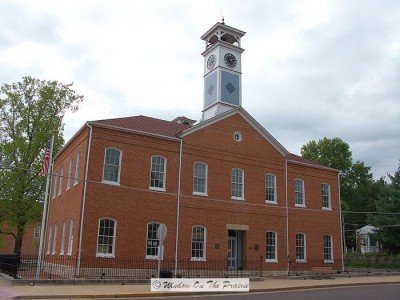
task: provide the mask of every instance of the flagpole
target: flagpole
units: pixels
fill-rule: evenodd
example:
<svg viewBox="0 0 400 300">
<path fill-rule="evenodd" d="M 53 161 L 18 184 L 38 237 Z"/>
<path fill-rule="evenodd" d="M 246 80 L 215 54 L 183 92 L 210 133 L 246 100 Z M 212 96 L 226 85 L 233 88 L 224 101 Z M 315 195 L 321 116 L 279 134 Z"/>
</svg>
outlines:
<svg viewBox="0 0 400 300">
<path fill-rule="evenodd" d="M 45 194 L 43 211 L 42 215 L 42 219 L 40 235 L 39 250 L 37 264 L 36 279 L 39 279 L 42 262 L 43 245 L 45 236 L 44 235 L 48 204 L 49 192 L 50 183 L 52 172 L 48 172 L 52 170 L 52 158 L 54 142 L 54 134 L 52 134 L 51 137 L 50 147 L 49 164 L 47 170 L 47 175 Z"/>
</svg>

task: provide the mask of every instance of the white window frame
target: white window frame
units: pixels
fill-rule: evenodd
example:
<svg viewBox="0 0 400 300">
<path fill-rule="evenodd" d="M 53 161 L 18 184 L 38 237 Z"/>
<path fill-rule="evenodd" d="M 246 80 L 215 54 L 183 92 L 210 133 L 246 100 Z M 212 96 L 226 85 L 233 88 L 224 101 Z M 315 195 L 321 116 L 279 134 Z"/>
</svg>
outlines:
<svg viewBox="0 0 400 300">
<path fill-rule="evenodd" d="M 333 239 L 332 235 L 326 234 L 323 236 L 323 240 L 324 256 L 324 263 L 334 263 L 333 252 Z M 327 246 L 325 242 L 326 242 L 325 240 L 328 236 L 330 245 Z M 331 259 L 327 259 L 326 257 L 326 254 L 329 254 L 330 258 Z M 325 251 L 328 250 L 329 252 Z"/>
<path fill-rule="evenodd" d="M 207 231 L 206 227 L 199 225 L 194 225 L 196 226 L 192 226 L 192 230 L 191 247 L 191 261 L 206 261 L 206 235 Z M 203 241 L 195 241 L 193 240 L 194 236 L 194 229 L 200 228 L 203 229 Z M 195 243 L 202 244 L 202 249 L 203 255 L 198 257 L 197 256 L 193 256 L 193 251 L 202 251 L 199 249 L 193 249 L 193 244 Z"/>
<path fill-rule="evenodd" d="M 302 263 L 306 263 L 307 261 L 307 249 L 306 244 L 307 246 L 306 238 L 306 234 L 302 232 L 298 232 L 297 234 L 296 232 L 295 251 L 296 262 Z M 303 245 L 298 246 L 297 242 L 298 240 L 298 235 L 302 235 L 303 237 Z M 298 248 L 302 248 L 303 250 L 303 258 L 297 258 Z"/>
<path fill-rule="evenodd" d="M 278 258 L 277 257 L 278 253 L 277 249 L 278 245 L 277 244 L 277 232 L 272 230 L 268 230 L 270 231 L 266 231 L 265 235 L 265 239 L 266 245 L 265 252 L 266 262 L 278 262 Z M 273 233 L 274 235 L 274 245 L 272 245 L 274 248 L 274 257 L 276 258 L 268 258 L 267 251 L 268 253 L 268 246 L 269 246 L 268 242 L 269 240 L 268 235 L 269 233 Z"/>
<path fill-rule="evenodd" d="M 58 228 L 58 224 L 57 222 L 54 226 L 53 240 L 52 255 L 55 255 L 56 251 L 57 241 Z"/>
<path fill-rule="evenodd" d="M 66 234 L 66 223 L 64 219 L 62 230 L 62 237 L 60 251 L 60 255 L 64 255 L 65 242 Z"/>
<path fill-rule="evenodd" d="M 269 173 L 265 174 L 265 203 L 272 204 L 277 204 L 277 182 L 276 175 L 272 173 Z M 273 188 L 274 194 L 274 200 L 268 200 L 268 189 L 270 189 Z M 269 178 L 273 178 L 273 187 L 269 186 Z"/>
<path fill-rule="evenodd" d="M 327 183 L 322 183 L 321 188 L 321 195 L 322 205 L 322 209 L 327 210 L 331 210 L 331 198 L 330 185 Z M 324 201 L 325 203 L 324 197 L 327 197 L 327 200 L 328 206 L 324 206 Z M 324 193 L 324 187 L 327 187 L 327 195 L 325 194 Z"/>
<path fill-rule="evenodd" d="M 63 172 L 64 170 L 62 165 L 60 171 L 59 184 L 58 191 L 58 195 L 61 195 L 62 191 L 63 177 Z"/>
<path fill-rule="evenodd" d="M 295 206 L 298 207 L 305 207 L 305 195 L 304 180 L 300 178 L 295 178 L 294 183 L 294 198 Z M 302 197 L 301 198 L 302 203 L 297 203 L 298 197 L 298 193 L 299 193 L 301 192 Z M 297 183 L 301 183 L 300 188 L 301 186 L 301 191 L 297 191 L 298 185 Z"/>
<path fill-rule="evenodd" d="M 146 246 L 145 259 L 157 259 L 158 257 L 158 251 L 159 241 L 156 236 L 154 236 L 149 239 L 149 225 L 157 225 L 155 231 L 153 229 L 152 232 L 153 236 L 155 234 L 153 233 L 157 234 L 157 231 L 160 225 L 160 223 L 158 222 L 150 222 L 146 224 Z M 150 248 L 151 249 L 155 249 L 155 254 L 148 254 L 148 249 L 149 243 L 151 243 Z"/>
<path fill-rule="evenodd" d="M 80 150 L 78 150 L 76 156 L 76 164 L 75 169 L 74 184 L 73 184 L 74 186 L 78 184 L 79 182 L 79 175 L 81 159 L 81 154 Z"/>
<path fill-rule="evenodd" d="M 72 167 L 73 161 L 72 156 L 69 161 L 68 171 L 68 175 L 67 182 L 66 190 L 69 190 L 71 186 L 72 174 Z"/>
<path fill-rule="evenodd" d="M 97 236 L 96 253 L 96 257 L 102 257 L 115 258 L 115 252 L 116 232 L 117 222 L 116 220 L 112 218 L 104 217 L 105 218 L 100 218 L 98 222 L 98 232 Z M 101 221 L 107 221 L 105 220 L 112 221 L 113 223 L 113 234 L 111 237 L 112 237 L 112 249 L 111 253 L 109 253 L 99 252 L 99 245 L 100 229 Z M 101 244 L 104 245 L 108 245 L 106 244 Z M 109 237 L 110 237 L 110 236 L 106 236 Z"/>
<path fill-rule="evenodd" d="M 51 248 L 52 242 L 51 244 L 52 236 L 52 225 L 51 227 L 50 225 L 49 230 L 47 245 L 47 249 L 46 254 L 50 254 Z"/>
<path fill-rule="evenodd" d="M 122 155 L 122 150 L 119 149 L 114 147 L 107 147 L 106 149 L 105 147 L 104 155 L 103 170 L 102 183 L 114 185 L 120 185 L 120 175 L 121 171 Z M 106 162 L 107 156 L 107 151 L 109 150 L 114 150 L 119 152 L 118 170 L 117 181 L 114 181 L 105 179 Z M 116 167 L 116 165 L 109 165 Z"/>
<path fill-rule="evenodd" d="M 69 233 L 68 246 L 67 255 L 71 256 L 72 254 L 73 241 L 74 235 L 74 219 L 72 219 L 70 220 Z"/>
<path fill-rule="evenodd" d="M 245 189 L 244 183 L 245 179 L 244 174 L 244 170 L 243 170 L 239 168 L 233 168 L 231 172 L 231 199 L 234 200 L 244 200 L 244 193 Z M 241 194 L 240 196 L 234 195 L 234 190 L 240 190 L 238 189 L 234 189 L 234 186 L 237 185 L 240 187 L 241 187 Z M 235 182 L 234 179 L 234 178 L 238 178 L 238 175 L 234 173 L 238 171 L 239 173 L 240 171 L 241 182 L 236 180 Z"/>
<path fill-rule="evenodd" d="M 193 195 L 197 195 L 206 196 L 208 195 L 208 166 L 207 164 L 203 162 L 198 161 L 193 164 Z M 200 180 L 204 180 L 204 192 L 196 191 L 196 186 L 196 181 L 197 177 Z M 203 177 L 195 176 L 199 174 L 195 172 L 198 170 L 195 167 L 199 165 L 205 166 L 204 167 L 204 179 Z"/>
<path fill-rule="evenodd" d="M 162 191 L 166 191 L 166 177 L 167 163 L 167 159 L 164 157 L 160 155 L 155 155 L 151 156 L 150 172 L 149 189 L 151 190 Z M 161 174 L 162 176 L 162 183 L 163 183 L 162 187 L 152 186 L 152 175 L 154 171 L 155 174 Z M 161 171 L 155 170 L 153 171 L 153 163 L 153 159 L 155 159 L 158 158 L 162 159 L 164 163 L 163 170 Z"/>
<path fill-rule="evenodd" d="M 58 177 L 57 172 L 55 172 L 54 177 L 53 186 L 54 184 L 53 191 L 53 197 L 51 198 L 55 199 L 57 195 L 57 185 Z"/>
</svg>

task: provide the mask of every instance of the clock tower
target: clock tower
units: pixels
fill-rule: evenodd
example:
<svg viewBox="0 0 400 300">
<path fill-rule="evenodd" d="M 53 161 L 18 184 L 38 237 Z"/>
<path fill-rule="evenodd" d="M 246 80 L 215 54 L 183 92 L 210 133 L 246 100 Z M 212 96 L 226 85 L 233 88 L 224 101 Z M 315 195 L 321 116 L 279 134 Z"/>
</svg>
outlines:
<svg viewBox="0 0 400 300">
<path fill-rule="evenodd" d="M 200 38 L 205 41 L 205 50 L 202 54 L 204 58 L 204 90 L 203 113 L 202 120 L 206 120 L 219 114 L 240 106 L 242 103 L 241 78 L 241 53 L 245 50 L 241 48 L 241 39 L 245 34 L 245 32 L 218 22 Z"/>
</svg>

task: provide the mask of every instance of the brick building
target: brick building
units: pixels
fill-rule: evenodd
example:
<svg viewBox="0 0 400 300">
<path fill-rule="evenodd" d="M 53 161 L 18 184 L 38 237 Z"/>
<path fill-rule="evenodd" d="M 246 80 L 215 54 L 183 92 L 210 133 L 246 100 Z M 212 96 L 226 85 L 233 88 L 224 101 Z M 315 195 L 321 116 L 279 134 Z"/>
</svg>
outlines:
<svg viewBox="0 0 400 300">
<path fill-rule="evenodd" d="M 112 260 L 133 258 L 145 261 L 156 259 L 158 252 L 156 234 L 159 224 L 166 224 L 168 232 L 164 245 L 164 259 L 195 261 L 199 264 L 214 260 L 227 260 L 228 269 L 243 269 L 246 261 L 260 261 L 265 272 L 286 272 L 290 269 L 304 269 L 324 265 L 338 270 L 342 268 L 342 251 L 338 171 L 305 159 L 290 153 L 242 107 L 241 90 L 241 39 L 246 33 L 218 22 L 202 36 L 206 46 L 204 57 L 204 109 L 200 123 L 183 117 L 168 121 L 142 116 L 90 121 L 79 130 L 55 157 L 45 249 L 45 254 L 52 256 L 76 257 L 79 265 L 81 259 L 89 257 L 106 257 Z M 174 266 L 179 269 L 179 262 Z"/>
</svg>

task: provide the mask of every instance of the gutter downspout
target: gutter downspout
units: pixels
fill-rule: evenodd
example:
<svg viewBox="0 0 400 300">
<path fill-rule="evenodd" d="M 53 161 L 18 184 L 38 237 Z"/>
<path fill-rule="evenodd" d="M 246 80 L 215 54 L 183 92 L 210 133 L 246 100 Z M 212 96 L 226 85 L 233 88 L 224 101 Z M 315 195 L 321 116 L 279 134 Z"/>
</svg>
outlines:
<svg viewBox="0 0 400 300">
<path fill-rule="evenodd" d="M 81 252 L 82 240 L 83 229 L 84 215 L 86 198 L 87 182 L 88 174 L 88 170 L 90 154 L 92 138 L 92 127 L 88 121 L 87 126 L 87 128 L 88 126 L 90 131 L 89 135 L 89 139 L 87 152 L 86 159 L 86 165 L 84 181 L 83 198 L 82 197 L 81 217 L 80 223 L 79 242 L 78 253 L 77 262 L 76 274 L 79 278 L 80 272 Z"/>
<path fill-rule="evenodd" d="M 179 235 L 180 215 L 180 206 L 181 186 L 181 182 L 182 162 L 182 155 L 183 141 L 181 138 L 180 142 L 179 155 L 179 163 L 178 178 L 178 182 L 177 203 L 177 210 L 176 229 L 176 233 L 175 254 L 175 262 L 174 271 L 175 275 L 177 273 L 178 265 L 178 255 L 179 239 Z"/>
<path fill-rule="evenodd" d="M 341 204 L 341 200 L 340 181 L 340 173 L 338 173 L 338 186 L 339 206 L 340 224 L 341 242 L 341 256 L 342 268 L 342 272 L 344 272 L 344 254 L 345 248 L 343 236 L 344 232 L 344 228 L 342 222 L 342 215 Z"/>
<path fill-rule="evenodd" d="M 290 266 L 289 247 L 289 220 L 288 211 L 289 213 L 288 204 L 288 168 L 287 159 L 285 159 L 285 187 L 286 215 L 286 242 L 287 262 L 287 275 L 289 275 L 290 270 Z"/>
</svg>

